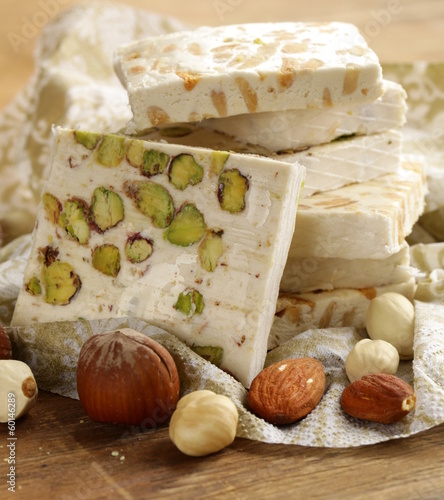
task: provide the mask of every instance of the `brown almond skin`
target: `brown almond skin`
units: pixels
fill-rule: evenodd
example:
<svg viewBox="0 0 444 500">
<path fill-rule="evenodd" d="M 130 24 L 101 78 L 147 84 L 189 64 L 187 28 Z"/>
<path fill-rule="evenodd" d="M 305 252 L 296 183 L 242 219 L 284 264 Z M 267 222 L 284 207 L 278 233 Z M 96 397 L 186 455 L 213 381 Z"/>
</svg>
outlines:
<svg viewBox="0 0 444 500">
<path fill-rule="evenodd" d="M 266 421 L 275 425 L 282 425 L 294 423 L 309 414 L 316 406 L 324 394 L 326 383 L 325 373 L 321 362 L 313 358 L 300 358 L 284 360 L 273 364 L 263 370 L 254 378 L 247 396 L 247 404 L 252 412 Z"/>
<path fill-rule="evenodd" d="M 4 326 L 0 325 L 0 359 L 12 359 L 12 348 L 10 339 L 3 327 Z"/>
<path fill-rule="evenodd" d="M 175 408 L 179 398 L 180 383 L 176 365 L 168 350 L 152 339 L 134 330 L 124 329 L 91 336 L 82 346 L 79 357 L 77 371 L 77 386 L 80 402 L 90 418 L 99 422 L 132 425 L 140 425 L 150 428 L 156 427 L 168 421 Z"/>
<path fill-rule="evenodd" d="M 356 418 L 384 424 L 390 424 L 398 421 L 405 417 L 415 407 L 416 399 L 413 387 L 398 377 L 393 375 L 380 373 L 366 375 L 347 386 L 344 390 L 341 397 L 341 405 L 343 410 L 349 415 Z"/>
</svg>

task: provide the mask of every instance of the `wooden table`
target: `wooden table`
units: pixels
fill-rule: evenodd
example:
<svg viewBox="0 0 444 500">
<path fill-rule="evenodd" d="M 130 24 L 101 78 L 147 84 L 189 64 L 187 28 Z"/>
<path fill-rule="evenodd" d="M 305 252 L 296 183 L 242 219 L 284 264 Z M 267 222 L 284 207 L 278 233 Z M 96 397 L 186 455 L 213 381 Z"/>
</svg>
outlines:
<svg viewBox="0 0 444 500">
<path fill-rule="evenodd" d="M 17 424 L 17 473 L 16 494 L 18 498 L 90 499 L 193 498 L 276 498 L 433 499 L 444 498 L 444 425 L 409 438 L 356 449 L 322 449 L 263 444 L 241 439 L 219 454 L 200 459 L 183 456 L 169 440 L 167 428 L 152 432 L 142 432 L 129 428 L 96 424 L 86 416 L 79 402 L 41 391 L 37 406 Z M 295 20 L 339 20 L 353 22 L 359 26 L 382 61 L 393 62 L 444 59 L 444 2 L 440 0 L 377 0 L 362 2 L 346 0 L 308 2 L 300 0 L 275 0 L 268 2 L 253 0 L 196 0 L 192 2 L 165 0 L 159 4 L 143 0 L 133 0 L 127 3 L 174 15 L 193 24 L 225 24 L 252 21 Z M 2 0 L 0 7 L 0 69 L 1 73 L 0 108 L 7 104 L 33 72 L 32 52 L 37 35 L 32 37 L 15 52 L 8 37 L 10 33 L 20 34 L 26 22 L 42 9 L 42 0 Z M 6 478 L 8 451 L 5 427 L 0 427 L 0 498 L 8 498 Z M 59 11 L 74 4 L 74 0 L 47 0 Z"/>
</svg>

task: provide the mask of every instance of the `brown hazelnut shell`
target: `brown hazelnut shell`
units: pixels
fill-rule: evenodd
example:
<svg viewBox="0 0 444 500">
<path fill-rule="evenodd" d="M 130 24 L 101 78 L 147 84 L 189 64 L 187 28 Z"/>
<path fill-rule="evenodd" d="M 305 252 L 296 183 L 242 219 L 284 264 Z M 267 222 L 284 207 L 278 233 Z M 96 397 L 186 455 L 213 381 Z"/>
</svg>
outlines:
<svg viewBox="0 0 444 500">
<path fill-rule="evenodd" d="M 77 387 L 80 401 L 89 417 L 100 422 L 143 426 L 149 428 L 154 428 L 169 420 L 178 402 L 180 385 L 177 369 L 174 361 L 167 349 L 152 339 L 134 330 L 127 328 L 96 335 L 87 340 L 82 347 L 79 357 L 77 371 Z"/>
</svg>

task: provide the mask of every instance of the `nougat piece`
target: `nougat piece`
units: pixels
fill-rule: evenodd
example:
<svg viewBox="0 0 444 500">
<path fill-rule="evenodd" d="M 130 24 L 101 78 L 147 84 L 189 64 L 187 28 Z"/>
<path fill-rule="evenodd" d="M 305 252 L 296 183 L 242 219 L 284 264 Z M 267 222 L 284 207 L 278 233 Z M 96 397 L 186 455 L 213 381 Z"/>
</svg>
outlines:
<svg viewBox="0 0 444 500">
<path fill-rule="evenodd" d="M 410 264 L 409 245 L 404 241 L 400 251 L 384 259 L 364 259 L 360 258 L 352 259 L 336 258 L 296 257 L 288 256 L 280 287 L 281 292 L 292 293 L 302 293 L 321 290 L 329 290 L 343 288 L 366 288 L 406 282 L 417 275 L 417 271 Z"/>
<path fill-rule="evenodd" d="M 32 250 L 12 321 L 13 325 L 26 325 L 34 322 L 119 317 L 137 317 L 169 331 L 197 350 L 216 350 L 222 366 L 247 387 L 263 366 L 281 278 L 294 227 L 299 194 L 304 175 L 303 167 L 253 156 L 144 141 L 123 136 L 56 128 L 51 169 L 39 209 Z"/>
<path fill-rule="evenodd" d="M 208 119 L 200 122 L 201 126 L 210 128 L 227 134 L 242 142 L 263 146 L 272 151 L 300 150 L 311 146 L 328 143 L 342 137 L 353 135 L 370 135 L 402 127 L 406 120 L 406 93 L 402 86 L 394 82 L 383 80 L 384 94 L 369 104 L 357 104 L 349 106 L 334 106 L 321 109 L 289 109 L 260 113 L 247 113 L 233 117 Z"/>
<path fill-rule="evenodd" d="M 318 258 L 371 259 L 383 259 L 400 251 L 404 241 L 423 210 L 426 187 L 424 165 L 419 162 L 403 162 L 399 172 L 385 175 L 366 182 L 354 184 L 330 191 L 316 194 L 301 201 L 298 210 L 298 219 L 289 253 L 290 258 L 314 257 Z"/>
<path fill-rule="evenodd" d="M 202 27 L 194 30 L 150 38 L 121 47 L 115 55 L 115 70 L 128 92 L 133 115 L 133 129 L 140 130 L 166 123 L 199 121 L 203 119 L 288 109 L 322 108 L 374 101 L 383 94 L 382 72 L 378 59 L 354 25 L 340 22 L 322 23 L 285 22 L 281 23 L 257 23 L 212 27 Z"/>
<path fill-rule="evenodd" d="M 402 133 L 396 130 L 391 130 L 382 133 L 366 136 L 349 137 L 326 144 L 315 146 L 299 152 L 270 155 L 270 157 L 291 163 L 297 161 L 306 168 L 306 178 L 302 198 L 307 198 L 317 193 L 333 190 L 355 183 L 360 183 L 368 181 L 389 173 L 398 172 L 401 167 L 402 153 Z"/>
<path fill-rule="evenodd" d="M 298 334 L 310 329 L 341 327 L 365 328 L 366 313 L 371 300 L 378 295 L 387 292 L 395 292 L 406 296 L 409 300 L 413 300 L 416 287 L 415 279 L 413 278 L 403 283 L 375 287 L 369 287 L 358 289 L 349 288 L 297 294 L 289 294 L 281 293 L 277 303 L 275 316 L 268 343 L 268 348 L 271 349 L 285 342 Z"/>
<path fill-rule="evenodd" d="M 259 155 L 291 163 L 298 162 L 306 168 L 306 176 L 301 198 L 306 198 L 316 193 L 336 189 L 353 183 L 364 182 L 392 172 L 396 172 L 401 168 L 402 152 L 402 135 L 400 131 L 394 129 L 378 134 L 348 137 L 326 144 L 310 147 L 303 151 L 291 152 L 276 154 L 263 147 L 243 143 L 225 134 L 193 124 L 178 124 L 159 127 L 147 131 L 143 137 L 152 140 L 163 140 L 172 143 L 228 150 Z"/>
</svg>

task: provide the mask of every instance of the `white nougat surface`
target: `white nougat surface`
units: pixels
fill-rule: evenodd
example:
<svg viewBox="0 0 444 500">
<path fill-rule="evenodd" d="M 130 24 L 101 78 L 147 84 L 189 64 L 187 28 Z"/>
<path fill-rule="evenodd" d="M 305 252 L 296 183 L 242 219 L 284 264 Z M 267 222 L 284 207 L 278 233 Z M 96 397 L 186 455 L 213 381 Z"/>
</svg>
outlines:
<svg viewBox="0 0 444 500">
<path fill-rule="evenodd" d="M 319 109 L 290 109 L 260 113 L 247 113 L 232 117 L 203 120 L 199 125 L 225 133 L 242 142 L 259 145 L 275 152 L 290 150 L 300 150 L 315 145 L 326 144 L 342 136 L 357 135 L 370 135 L 401 127 L 406 122 L 406 93 L 400 84 L 385 79 L 383 84 L 384 90 L 383 95 L 371 103 L 348 106 L 336 106 Z"/>
<path fill-rule="evenodd" d="M 426 188 L 424 164 L 418 162 L 404 162 L 399 172 L 385 175 L 369 181 L 350 185 L 334 190 L 316 194 L 301 201 L 298 211 L 298 218 L 289 254 L 290 258 L 314 257 L 318 258 L 371 259 L 384 259 L 400 251 L 402 244 L 423 211 Z"/>
<path fill-rule="evenodd" d="M 89 150 L 77 141 L 73 130 L 56 129 L 51 171 L 44 192 L 57 198 L 66 213 L 69 200 L 81 200 L 90 208 L 96 188 L 102 187 L 121 197 L 124 208 L 124 219 L 103 232 L 92 228 L 87 242 L 81 244 L 66 232 L 57 219 L 52 221 L 44 207 L 40 204 L 31 255 L 25 273 L 24 286 L 19 295 L 13 319 L 14 325 L 62 320 L 91 319 L 129 316 L 143 319 L 172 333 L 191 346 L 206 346 L 223 348 L 222 366 L 246 386 L 262 368 L 266 353 L 268 337 L 274 315 L 279 286 L 295 222 L 298 196 L 304 176 L 304 167 L 247 155 L 222 153 L 224 172 L 235 169 L 248 179 L 248 189 L 245 196 L 245 207 L 241 212 L 231 213 L 222 209 L 218 199 L 219 175 L 213 168 L 219 154 L 210 150 L 158 143 L 138 141 L 144 152 L 154 151 L 166 154 L 172 159 L 180 155 L 190 155 L 203 169 L 203 180 L 182 190 L 171 185 L 168 169 L 149 178 L 141 174 L 141 170 L 128 163 L 128 156 L 113 166 L 105 166 L 98 161 L 98 149 L 102 143 Z M 184 247 L 166 240 L 166 229 L 155 227 L 150 218 L 138 209 L 126 186 L 128 183 L 151 182 L 167 190 L 173 199 L 176 219 L 183 205 L 194 204 L 204 217 L 207 232 L 213 230 L 222 235 L 223 251 L 213 271 L 205 269 L 199 253 L 200 241 Z M 79 290 L 65 306 L 47 302 L 49 282 L 44 280 L 45 270 L 51 263 L 52 259 L 66 263 L 82 282 Z M 101 246 L 111 246 L 120 252 L 120 269 L 113 275 L 103 274 L 93 264 L 93 251 Z M 129 241 L 141 237 L 152 243 L 153 251 L 151 256 L 139 263 L 127 259 L 126 246 Z M 195 291 L 202 295 L 204 306 L 200 314 L 194 304 L 190 315 L 176 307 L 179 295 Z M 42 294 L 29 293 L 29 284 L 31 279 L 40 280 Z M 127 153 L 134 140 L 126 137 L 124 144 Z"/>
<path fill-rule="evenodd" d="M 120 48 L 115 57 L 116 71 L 127 90 L 133 114 L 132 129 L 140 130 L 166 123 L 187 122 L 242 114 L 293 109 L 323 108 L 332 106 L 371 102 L 383 94 L 382 71 L 377 57 L 354 25 L 340 22 L 324 23 L 283 22 L 279 23 L 249 23 L 241 25 L 210 27 L 145 39 Z"/>
<path fill-rule="evenodd" d="M 353 259 L 304 257 L 300 258 L 289 256 L 284 271 L 280 287 L 281 292 L 290 293 L 302 293 L 320 290 L 330 290 L 342 288 L 358 288 L 377 287 L 385 285 L 405 282 L 417 275 L 415 268 L 410 266 L 409 245 L 404 241 L 400 251 L 384 259 L 363 259 L 359 258 Z"/>
</svg>

